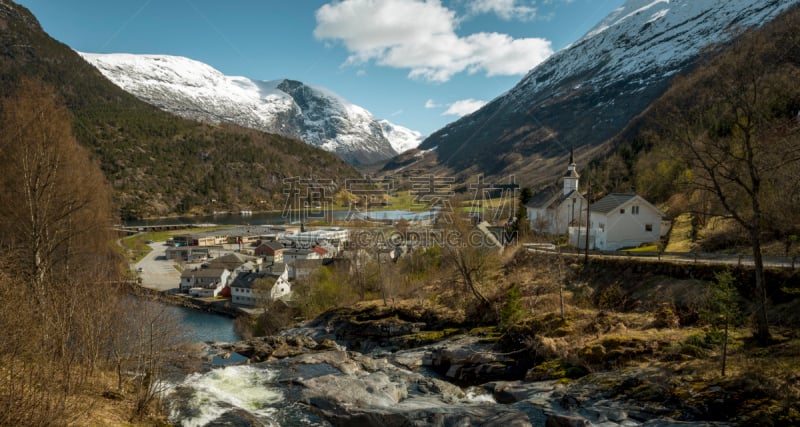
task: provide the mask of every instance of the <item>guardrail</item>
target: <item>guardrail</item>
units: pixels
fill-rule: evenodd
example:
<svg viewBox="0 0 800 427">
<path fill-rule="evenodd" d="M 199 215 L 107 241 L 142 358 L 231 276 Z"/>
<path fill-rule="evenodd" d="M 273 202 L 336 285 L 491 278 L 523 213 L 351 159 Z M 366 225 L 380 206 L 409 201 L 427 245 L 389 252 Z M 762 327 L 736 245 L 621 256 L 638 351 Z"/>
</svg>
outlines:
<svg viewBox="0 0 800 427">
<path fill-rule="evenodd" d="M 752 255 L 684 252 L 668 252 L 646 251 L 642 252 L 622 251 L 605 251 L 589 250 L 590 257 L 611 257 L 653 259 L 660 261 L 715 264 L 724 265 L 751 266 L 755 263 Z M 764 256 L 762 260 L 765 267 L 771 267 L 797 269 L 800 265 L 800 256 Z M 554 244 L 523 244 L 528 250 L 576 255 L 583 255 L 585 252 L 572 249 L 561 249 L 559 252 Z"/>
</svg>

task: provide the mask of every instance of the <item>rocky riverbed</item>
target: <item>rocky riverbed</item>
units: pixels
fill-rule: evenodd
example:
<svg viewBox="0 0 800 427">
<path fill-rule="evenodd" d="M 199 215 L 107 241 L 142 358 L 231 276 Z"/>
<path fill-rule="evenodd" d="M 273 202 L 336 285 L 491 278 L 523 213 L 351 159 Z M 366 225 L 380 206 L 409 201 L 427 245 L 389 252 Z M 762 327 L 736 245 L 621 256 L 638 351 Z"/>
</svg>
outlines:
<svg viewBox="0 0 800 427">
<path fill-rule="evenodd" d="M 629 368 L 589 374 L 574 380 L 550 379 L 540 366 L 526 370 L 519 353 L 499 353 L 496 340 L 478 333 L 461 333 L 455 330 L 425 332 L 426 323 L 402 320 L 396 317 L 368 320 L 334 313 L 302 328 L 291 329 L 279 335 L 231 343 L 211 343 L 212 353 L 223 358 L 234 353 L 248 358 L 241 366 L 218 368 L 210 372 L 197 374 L 176 389 L 181 395 L 179 404 L 173 404 L 173 420 L 185 425 L 289 425 L 293 424 L 359 426 L 590 426 L 697 426 L 726 424 L 698 420 L 709 419 L 709 408 L 694 409 L 688 404 L 675 399 L 675 387 L 668 374 L 655 368 Z M 231 396 L 220 404 L 207 395 L 209 387 L 217 387 Z M 209 405 L 216 405 L 214 411 L 205 411 Z"/>
</svg>

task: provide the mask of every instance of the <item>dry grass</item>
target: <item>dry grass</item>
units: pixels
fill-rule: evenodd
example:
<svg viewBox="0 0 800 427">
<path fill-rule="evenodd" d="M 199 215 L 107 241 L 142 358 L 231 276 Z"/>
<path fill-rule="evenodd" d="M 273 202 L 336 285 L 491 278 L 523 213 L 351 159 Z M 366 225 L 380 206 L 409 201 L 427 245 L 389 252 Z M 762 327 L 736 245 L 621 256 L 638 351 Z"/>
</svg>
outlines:
<svg viewBox="0 0 800 427">
<path fill-rule="evenodd" d="M 170 425 L 164 416 L 155 416 L 142 419 L 131 420 L 131 416 L 134 412 L 134 402 L 128 397 L 123 396 L 122 400 L 117 400 L 104 396 L 104 393 L 116 391 L 116 375 L 108 373 L 101 373 L 94 377 L 84 390 L 80 398 L 85 402 L 89 408 L 85 413 L 79 415 L 70 425 L 78 427 L 119 426 L 141 427 L 148 426 L 166 426 Z"/>
<path fill-rule="evenodd" d="M 690 252 L 695 246 L 691 239 L 691 215 L 686 213 L 678 216 L 674 221 L 671 231 L 670 231 L 668 243 L 665 249 L 666 252 Z"/>
</svg>

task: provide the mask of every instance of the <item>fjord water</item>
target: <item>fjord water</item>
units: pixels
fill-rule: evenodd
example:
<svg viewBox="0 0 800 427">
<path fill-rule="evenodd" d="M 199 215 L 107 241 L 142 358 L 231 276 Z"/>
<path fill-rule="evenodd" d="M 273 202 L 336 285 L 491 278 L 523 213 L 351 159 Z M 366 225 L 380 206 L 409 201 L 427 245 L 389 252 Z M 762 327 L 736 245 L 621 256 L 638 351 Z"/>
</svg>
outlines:
<svg viewBox="0 0 800 427">
<path fill-rule="evenodd" d="M 132 227 L 186 224 L 251 225 L 270 225 L 285 224 L 288 218 L 281 212 L 254 212 L 248 215 L 243 215 L 236 213 L 225 213 L 208 216 L 196 216 L 161 218 L 125 221 L 125 225 Z M 340 210 L 329 211 L 329 218 L 336 221 L 358 218 L 376 220 L 421 220 L 430 219 L 436 214 L 434 210 L 419 211 L 397 210 L 377 210 L 357 213 L 354 211 Z M 316 219 L 312 215 L 309 219 Z"/>
</svg>

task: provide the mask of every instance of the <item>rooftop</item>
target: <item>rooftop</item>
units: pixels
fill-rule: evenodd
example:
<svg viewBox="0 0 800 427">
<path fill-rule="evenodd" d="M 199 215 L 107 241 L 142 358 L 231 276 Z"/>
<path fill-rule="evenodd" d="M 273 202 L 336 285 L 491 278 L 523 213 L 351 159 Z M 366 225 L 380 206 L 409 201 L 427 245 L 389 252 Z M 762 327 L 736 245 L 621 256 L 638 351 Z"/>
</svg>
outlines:
<svg viewBox="0 0 800 427">
<path fill-rule="evenodd" d="M 638 196 L 634 193 L 611 193 L 591 205 L 590 212 L 608 213 L 614 210 L 623 204 Z"/>
</svg>

